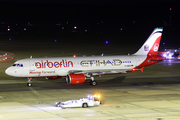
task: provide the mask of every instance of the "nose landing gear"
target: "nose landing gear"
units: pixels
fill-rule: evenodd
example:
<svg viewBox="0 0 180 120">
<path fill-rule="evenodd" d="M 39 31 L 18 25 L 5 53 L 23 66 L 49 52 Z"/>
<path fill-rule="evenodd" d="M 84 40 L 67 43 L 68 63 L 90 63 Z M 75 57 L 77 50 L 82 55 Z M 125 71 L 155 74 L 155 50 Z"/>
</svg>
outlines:
<svg viewBox="0 0 180 120">
<path fill-rule="evenodd" d="M 28 81 L 27 86 L 30 87 L 32 86 L 31 79 L 32 81 L 32 78 L 28 78 Z"/>
</svg>

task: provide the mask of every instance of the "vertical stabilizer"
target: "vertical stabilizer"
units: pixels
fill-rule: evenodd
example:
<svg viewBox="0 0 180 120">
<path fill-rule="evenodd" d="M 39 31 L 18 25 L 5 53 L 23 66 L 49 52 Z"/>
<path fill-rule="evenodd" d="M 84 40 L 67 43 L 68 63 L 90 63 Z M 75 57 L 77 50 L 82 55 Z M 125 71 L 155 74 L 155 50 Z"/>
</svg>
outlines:
<svg viewBox="0 0 180 120">
<path fill-rule="evenodd" d="M 143 45 L 134 55 L 146 55 L 150 56 L 153 55 L 157 55 L 160 43 L 162 33 L 163 29 L 164 28 L 155 28 L 151 35 L 149 37 Z"/>
</svg>

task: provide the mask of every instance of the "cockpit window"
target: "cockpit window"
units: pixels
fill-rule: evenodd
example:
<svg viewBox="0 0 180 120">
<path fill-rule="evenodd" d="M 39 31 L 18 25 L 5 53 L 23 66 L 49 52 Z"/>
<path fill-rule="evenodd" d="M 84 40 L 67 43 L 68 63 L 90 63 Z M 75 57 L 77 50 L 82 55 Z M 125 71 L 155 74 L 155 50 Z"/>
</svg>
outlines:
<svg viewBox="0 0 180 120">
<path fill-rule="evenodd" d="M 23 67 L 23 64 L 14 64 L 11 66 Z"/>
</svg>

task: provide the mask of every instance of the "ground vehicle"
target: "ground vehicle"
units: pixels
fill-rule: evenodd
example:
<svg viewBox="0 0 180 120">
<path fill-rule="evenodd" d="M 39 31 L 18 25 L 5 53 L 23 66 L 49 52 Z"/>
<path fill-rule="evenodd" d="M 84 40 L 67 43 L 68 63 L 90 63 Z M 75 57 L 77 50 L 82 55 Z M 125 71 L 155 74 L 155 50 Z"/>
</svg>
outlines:
<svg viewBox="0 0 180 120">
<path fill-rule="evenodd" d="M 159 52 L 161 56 L 165 57 L 167 59 L 180 59 L 180 49 L 165 49 L 164 52 Z"/>
<path fill-rule="evenodd" d="M 99 106 L 101 103 L 100 99 L 100 95 L 96 95 L 92 96 L 93 95 L 88 95 L 87 98 L 83 98 L 79 100 L 70 100 L 63 102 L 58 102 L 56 103 L 56 107 L 66 108 L 81 107 L 85 108 L 95 106 Z"/>
</svg>

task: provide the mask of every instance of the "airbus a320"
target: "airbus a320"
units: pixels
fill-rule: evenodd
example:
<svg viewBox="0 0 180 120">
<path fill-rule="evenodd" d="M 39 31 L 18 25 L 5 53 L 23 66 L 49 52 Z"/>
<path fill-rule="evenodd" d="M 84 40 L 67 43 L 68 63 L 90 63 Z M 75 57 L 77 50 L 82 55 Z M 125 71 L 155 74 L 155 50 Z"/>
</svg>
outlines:
<svg viewBox="0 0 180 120">
<path fill-rule="evenodd" d="M 107 56 L 103 56 L 81 57 L 64 57 L 42 58 L 32 58 L 24 59 L 16 61 L 13 65 L 6 69 L 5 73 L 10 76 L 19 77 L 27 77 L 28 81 L 27 86 L 32 86 L 32 78 L 39 77 L 45 77 L 49 79 L 55 79 L 63 77 L 66 77 L 66 80 L 68 84 L 78 84 L 83 83 L 86 81 L 90 81 L 89 84 L 95 86 L 97 83 L 94 79 L 95 76 L 98 76 L 106 74 L 111 74 L 126 73 L 132 71 L 140 70 L 143 71 L 143 68 L 147 66 L 152 65 L 161 61 L 165 58 L 162 57 L 157 55 L 160 43 L 162 33 L 163 29 L 161 28 L 155 28 L 153 32 L 152 33 L 139 50 L 135 53 L 131 55 L 127 55 Z"/>
</svg>

